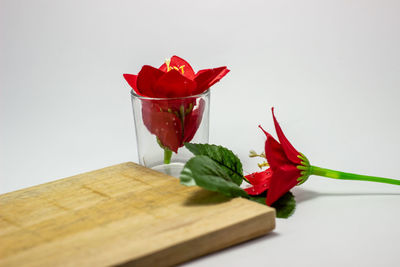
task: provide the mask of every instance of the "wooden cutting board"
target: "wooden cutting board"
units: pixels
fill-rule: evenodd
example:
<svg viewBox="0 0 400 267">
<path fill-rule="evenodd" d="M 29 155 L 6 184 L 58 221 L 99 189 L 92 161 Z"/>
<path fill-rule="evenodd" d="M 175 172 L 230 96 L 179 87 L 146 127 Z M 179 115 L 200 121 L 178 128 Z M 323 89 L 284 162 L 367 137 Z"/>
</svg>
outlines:
<svg viewBox="0 0 400 267">
<path fill-rule="evenodd" d="M 9 193 L 0 195 L 0 266 L 105 266 L 125 264 L 135 266 L 170 266 L 268 233 L 275 227 L 275 209 L 241 198 L 229 199 L 219 194 L 207 191 L 197 187 L 187 187 L 179 184 L 179 180 L 175 178 L 129 162 Z"/>
</svg>

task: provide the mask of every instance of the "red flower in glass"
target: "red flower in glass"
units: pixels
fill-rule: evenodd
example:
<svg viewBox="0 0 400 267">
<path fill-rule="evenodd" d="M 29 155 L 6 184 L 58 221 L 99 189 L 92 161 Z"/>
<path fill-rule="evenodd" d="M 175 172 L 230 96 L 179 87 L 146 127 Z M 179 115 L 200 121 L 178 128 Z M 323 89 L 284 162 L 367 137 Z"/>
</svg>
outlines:
<svg viewBox="0 0 400 267">
<path fill-rule="evenodd" d="M 138 75 L 128 74 L 124 74 L 124 78 L 137 94 L 143 97 L 142 102 L 142 115 L 144 123 L 147 128 L 152 134 L 156 135 L 160 145 L 175 152 L 186 142 L 190 142 L 194 136 L 201 122 L 205 105 L 204 100 L 197 101 L 195 96 L 204 92 L 228 73 L 230 71 L 225 67 L 200 70 L 195 74 L 190 64 L 183 59 L 175 56 L 157 68 L 147 65 L 143 66 Z"/>
<path fill-rule="evenodd" d="M 267 190 L 266 204 L 270 206 L 282 196 L 295 186 L 305 181 L 308 177 L 309 173 L 298 168 L 300 166 L 310 166 L 307 158 L 295 149 L 288 140 L 284 134 L 274 114 L 274 110 L 272 107 L 272 111 L 275 128 L 280 143 L 273 138 L 270 134 L 260 127 L 266 135 L 267 139 L 265 143 L 265 155 L 270 166 L 270 168 L 262 172 L 251 174 L 246 177 L 253 186 L 246 189 L 247 193 L 250 195 L 258 195 Z"/>
</svg>

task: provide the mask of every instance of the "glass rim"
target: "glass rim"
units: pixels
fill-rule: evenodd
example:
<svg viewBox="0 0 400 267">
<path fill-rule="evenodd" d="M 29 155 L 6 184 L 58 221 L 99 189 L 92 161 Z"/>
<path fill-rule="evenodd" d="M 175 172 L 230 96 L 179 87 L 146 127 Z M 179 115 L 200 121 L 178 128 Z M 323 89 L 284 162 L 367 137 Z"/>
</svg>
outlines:
<svg viewBox="0 0 400 267">
<path fill-rule="evenodd" d="M 132 88 L 131 91 L 131 96 L 141 99 L 152 100 L 165 100 L 163 101 L 171 100 L 188 99 L 193 98 L 197 98 L 205 96 L 209 94 L 210 92 L 210 88 L 209 88 L 203 92 L 199 94 L 182 97 L 163 98 L 150 97 L 138 95 Z"/>
</svg>

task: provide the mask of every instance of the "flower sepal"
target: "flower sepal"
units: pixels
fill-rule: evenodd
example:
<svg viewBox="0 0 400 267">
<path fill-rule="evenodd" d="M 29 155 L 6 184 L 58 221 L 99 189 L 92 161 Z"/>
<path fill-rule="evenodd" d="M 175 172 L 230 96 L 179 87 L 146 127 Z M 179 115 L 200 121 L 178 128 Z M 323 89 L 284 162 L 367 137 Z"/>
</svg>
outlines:
<svg viewBox="0 0 400 267">
<path fill-rule="evenodd" d="M 301 164 L 296 167 L 300 170 L 301 170 L 300 174 L 302 175 L 296 179 L 299 183 L 296 185 L 300 185 L 307 181 L 307 180 L 312 173 L 312 167 L 310 164 L 309 160 L 303 154 L 299 152 L 301 154 L 297 157 L 301 160 Z"/>
</svg>

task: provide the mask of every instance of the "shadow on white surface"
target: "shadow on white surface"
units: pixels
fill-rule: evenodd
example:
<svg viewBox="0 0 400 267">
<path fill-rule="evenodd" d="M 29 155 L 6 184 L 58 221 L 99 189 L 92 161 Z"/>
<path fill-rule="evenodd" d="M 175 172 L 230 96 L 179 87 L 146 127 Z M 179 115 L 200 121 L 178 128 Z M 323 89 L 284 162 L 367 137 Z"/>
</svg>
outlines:
<svg viewBox="0 0 400 267">
<path fill-rule="evenodd" d="M 364 192 L 366 193 L 358 192 L 351 193 L 347 192 L 340 192 L 334 193 L 336 192 L 325 192 L 327 193 L 322 192 L 318 192 L 301 188 L 296 188 L 295 191 L 295 198 L 297 203 L 305 202 L 319 197 L 328 197 L 332 196 L 343 197 L 364 196 L 366 197 L 375 196 L 399 196 L 400 198 L 400 193 L 375 192 Z"/>
</svg>

